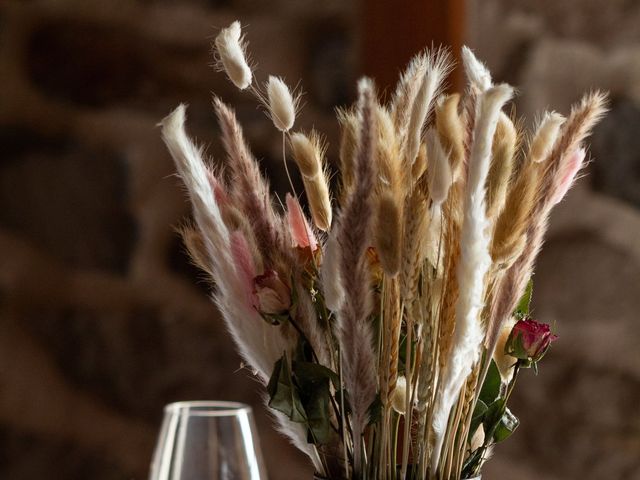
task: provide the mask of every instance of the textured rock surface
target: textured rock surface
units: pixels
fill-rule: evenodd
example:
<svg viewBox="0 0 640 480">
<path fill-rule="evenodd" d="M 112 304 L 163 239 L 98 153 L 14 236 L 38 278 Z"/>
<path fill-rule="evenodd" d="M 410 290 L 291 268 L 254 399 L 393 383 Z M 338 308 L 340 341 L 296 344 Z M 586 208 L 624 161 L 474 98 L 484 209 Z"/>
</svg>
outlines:
<svg viewBox="0 0 640 480">
<path fill-rule="evenodd" d="M 207 286 L 186 258 L 173 229 L 188 213 L 188 206 L 154 124 L 181 100 L 189 103 L 189 127 L 216 160 L 222 160 L 209 96 L 212 90 L 235 105 L 255 151 L 276 187 L 286 188 L 279 159 L 279 139 L 253 101 L 231 89 L 225 79 L 211 70 L 208 43 L 214 29 L 240 16 L 251 27 L 247 35 L 263 79 L 268 72 L 284 76 L 293 83 L 301 79 L 307 91 L 301 129 L 314 125 L 335 139 L 334 105 L 350 99 L 355 78 L 357 17 L 352 2 L 213 0 L 167 1 L 10 0 L 0 4 L 0 144 L 0 479 L 29 480 L 54 477 L 59 480 L 145 478 L 164 403 L 185 399 L 235 399 L 256 405 L 265 454 L 273 480 L 301 479 L 310 474 L 305 461 L 274 432 L 259 399 L 255 382 L 242 369 L 223 326 L 206 296 Z M 522 419 L 522 429 L 495 453 L 483 479 L 628 479 L 640 476 L 640 422 L 636 404 L 640 394 L 640 331 L 635 307 L 640 290 L 640 215 L 632 207 L 585 189 L 576 190 L 554 218 L 552 234 L 539 264 L 536 292 L 536 316 L 557 324 L 561 338 L 545 361 L 539 378 L 526 373 L 514 400 L 514 410 Z M 598 167 L 593 176 L 598 189 L 637 204 L 638 71 L 638 32 L 629 27 L 640 17 L 634 2 L 606 1 L 565 2 L 573 10 L 570 20 L 558 2 L 484 1 L 470 24 L 471 33 L 488 29 L 493 33 L 472 42 L 500 78 L 524 87 L 520 107 L 528 113 L 550 104 L 564 111 L 583 89 L 598 85 L 615 90 L 617 102 L 610 120 L 597 134 L 592 151 L 602 166 L 610 156 L 612 168 Z M 572 69 L 548 68 L 579 56 Z"/>
</svg>

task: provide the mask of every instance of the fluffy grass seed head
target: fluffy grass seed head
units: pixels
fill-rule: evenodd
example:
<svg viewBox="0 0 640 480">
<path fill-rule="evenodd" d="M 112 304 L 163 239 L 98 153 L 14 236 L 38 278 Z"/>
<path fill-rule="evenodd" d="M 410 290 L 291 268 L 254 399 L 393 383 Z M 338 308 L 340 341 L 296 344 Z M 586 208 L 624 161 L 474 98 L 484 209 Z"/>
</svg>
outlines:
<svg viewBox="0 0 640 480">
<path fill-rule="evenodd" d="M 561 127 L 565 120 L 565 117 L 555 112 L 546 112 L 540 123 L 535 135 L 531 143 L 529 154 L 530 160 L 537 163 L 541 162 L 546 159 L 556 141 Z"/>
<path fill-rule="evenodd" d="M 219 32 L 214 41 L 216 62 L 217 67 L 220 71 L 224 71 L 235 86 L 241 90 L 248 88 L 252 82 L 252 71 L 247 61 L 245 50 L 246 44 L 243 39 L 240 22 L 235 20 L 233 23 Z"/>
<path fill-rule="evenodd" d="M 427 132 L 426 141 L 427 139 L 427 154 L 428 162 L 427 173 L 429 189 L 429 195 L 432 201 L 436 205 L 440 205 L 446 200 L 453 178 L 449 161 L 448 156 L 443 147 L 437 134 L 432 129 Z"/>
<path fill-rule="evenodd" d="M 272 120 L 277 129 L 283 132 L 287 132 L 293 127 L 295 120 L 298 101 L 298 97 L 294 97 L 288 87 L 281 78 L 274 76 L 269 76 L 267 84 L 268 109 Z"/>
<path fill-rule="evenodd" d="M 332 220 L 332 211 L 328 181 L 324 169 L 324 157 L 325 149 L 319 136 L 314 131 L 308 136 L 302 133 L 296 132 L 291 135 L 290 141 L 296 163 L 301 173 L 314 224 L 323 231 L 329 231 Z"/>
</svg>

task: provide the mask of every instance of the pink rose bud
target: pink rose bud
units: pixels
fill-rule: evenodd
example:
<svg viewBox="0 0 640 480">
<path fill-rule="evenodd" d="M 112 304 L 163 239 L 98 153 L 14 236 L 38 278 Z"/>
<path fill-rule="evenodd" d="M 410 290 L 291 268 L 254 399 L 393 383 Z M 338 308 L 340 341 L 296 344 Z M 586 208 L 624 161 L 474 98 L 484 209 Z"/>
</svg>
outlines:
<svg viewBox="0 0 640 480">
<path fill-rule="evenodd" d="M 517 322 L 513 328 L 505 346 L 505 352 L 514 357 L 531 363 L 535 363 L 541 359 L 546 352 L 552 342 L 556 340 L 557 336 L 551 333 L 549 324 L 540 323 L 532 319 L 524 319 Z M 522 365 L 526 367 L 532 365 Z"/>
<path fill-rule="evenodd" d="M 264 315 L 282 315 L 286 313 L 291 306 L 291 296 L 290 289 L 279 277 L 277 272 L 273 270 L 267 270 L 265 273 L 254 278 L 254 288 L 255 308 Z"/>
</svg>

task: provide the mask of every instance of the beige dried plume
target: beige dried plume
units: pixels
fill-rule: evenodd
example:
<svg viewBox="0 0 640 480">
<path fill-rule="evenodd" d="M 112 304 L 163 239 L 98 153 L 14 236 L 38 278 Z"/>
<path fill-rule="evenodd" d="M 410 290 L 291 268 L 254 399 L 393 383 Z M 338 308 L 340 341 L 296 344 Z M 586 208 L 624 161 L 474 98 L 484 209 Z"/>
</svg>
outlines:
<svg viewBox="0 0 640 480">
<path fill-rule="evenodd" d="M 495 219 L 504 207 L 507 192 L 514 165 L 516 147 L 518 134 L 513 123 L 506 114 L 502 113 L 499 118 L 493 142 L 492 151 L 492 159 L 486 186 L 487 190 L 487 218 Z"/>
<path fill-rule="evenodd" d="M 430 62 L 430 56 L 427 50 L 413 57 L 400 79 L 396 88 L 391 104 L 391 113 L 397 133 L 399 138 L 404 138 L 408 128 L 412 110 Z"/>
<path fill-rule="evenodd" d="M 337 109 L 337 116 L 341 129 L 340 146 L 339 150 L 341 185 L 339 194 L 341 201 L 353 185 L 353 181 L 356 147 L 357 149 L 358 133 L 359 126 L 356 112 L 352 109 Z"/>
<path fill-rule="evenodd" d="M 295 120 L 297 107 L 299 102 L 299 96 L 294 97 L 288 87 L 281 78 L 270 75 L 266 86 L 268 102 L 269 114 L 273 122 L 277 129 L 283 132 L 287 132 L 293 127 Z"/>
<path fill-rule="evenodd" d="M 374 242 L 382 267 L 386 274 L 393 278 L 400 271 L 401 256 L 402 234 L 402 216 L 398 201 L 395 196 L 391 191 L 385 191 L 377 198 L 376 220 L 374 234 Z"/>
<path fill-rule="evenodd" d="M 428 130 L 426 138 L 428 165 L 426 174 L 428 178 L 429 191 L 429 195 L 434 206 L 439 207 L 446 199 L 451 185 L 453 181 L 453 175 L 448 156 L 443 147 L 438 136 L 434 130 Z"/>
<path fill-rule="evenodd" d="M 216 37 L 214 42 L 215 48 L 215 53 L 217 67 L 220 71 L 224 71 L 235 86 L 241 90 L 243 90 L 250 86 L 252 79 L 252 71 L 247 61 L 245 52 L 246 44 L 243 40 L 240 22 L 235 20 L 229 27 L 222 29 Z"/>
<path fill-rule="evenodd" d="M 411 109 L 411 115 L 409 120 L 406 141 L 403 151 L 405 158 L 405 163 L 410 166 L 415 162 L 422 141 L 424 128 L 428 120 L 435 99 L 442 89 L 443 83 L 451 68 L 450 56 L 447 50 L 439 49 L 429 55 L 428 65 L 421 85 Z"/>
<path fill-rule="evenodd" d="M 546 112 L 539 124 L 530 146 L 529 153 L 529 157 L 530 161 L 538 163 L 546 159 L 550 152 L 558 136 L 561 127 L 565 120 L 565 117 L 555 112 Z"/>
<path fill-rule="evenodd" d="M 460 94 L 453 94 L 441 98 L 437 103 L 435 109 L 435 118 L 436 128 L 442 144 L 444 148 L 448 153 L 454 180 L 454 182 L 459 178 L 462 172 L 462 167 L 465 156 L 464 145 L 464 129 L 458 109 L 460 100 Z"/>
<path fill-rule="evenodd" d="M 378 105 L 375 112 L 375 119 L 377 128 L 376 155 L 378 171 L 376 217 L 374 233 L 374 243 L 384 271 L 392 277 L 396 275 L 400 268 L 400 263 L 402 227 L 402 203 L 403 188 L 400 153 L 396 135 L 391 117 L 387 110 Z"/>
<path fill-rule="evenodd" d="M 332 210 L 327 176 L 325 172 L 324 159 L 325 148 L 316 132 L 312 131 L 309 136 L 298 132 L 291 134 L 290 141 L 294 158 L 302 177 L 314 224 L 322 231 L 329 231 L 332 220 Z"/>
</svg>

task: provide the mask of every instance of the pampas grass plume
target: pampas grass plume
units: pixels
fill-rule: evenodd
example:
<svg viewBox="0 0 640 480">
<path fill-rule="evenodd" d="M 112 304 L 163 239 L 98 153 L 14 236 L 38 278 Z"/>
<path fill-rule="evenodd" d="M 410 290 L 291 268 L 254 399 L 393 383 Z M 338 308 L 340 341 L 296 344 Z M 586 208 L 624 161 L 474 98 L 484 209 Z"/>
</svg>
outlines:
<svg viewBox="0 0 640 480">
<path fill-rule="evenodd" d="M 547 158 L 558 136 L 561 127 L 565 120 L 563 116 L 555 112 L 547 112 L 541 121 L 530 146 L 529 157 L 532 162 L 541 162 Z"/>
<path fill-rule="evenodd" d="M 269 76 L 267 87 L 268 105 L 271 118 L 274 124 L 278 130 L 285 132 L 289 131 L 293 127 L 295 120 L 297 103 L 297 99 L 294 99 L 290 90 L 281 78 L 273 76 Z"/>
<path fill-rule="evenodd" d="M 412 108 L 408 128 L 405 152 L 405 160 L 408 165 L 412 165 L 415 161 L 421 144 L 423 129 L 428 118 L 431 110 L 433 100 L 438 94 L 442 87 L 442 83 L 449 72 L 451 67 L 448 51 L 444 50 L 439 50 L 431 55 L 426 72 Z"/>
<path fill-rule="evenodd" d="M 240 21 L 234 21 L 229 27 L 222 29 L 216 37 L 214 43 L 218 61 L 219 69 L 225 71 L 227 75 L 234 85 L 241 90 L 247 89 L 252 81 L 252 71 L 248 64 L 245 54 L 245 46 L 242 38 Z"/>
<path fill-rule="evenodd" d="M 504 206 L 508 187 L 514 164 L 514 158 L 517 140 L 517 131 L 512 121 L 508 118 L 506 114 L 502 113 L 498 122 L 494 139 L 492 150 L 492 158 L 491 165 L 487 180 L 487 216 L 490 218 L 496 218 Z"/>
<path fill-rule="evenodd" d="M 477 58 L 471 49 L 466 46 L 463 46 L 462 51 L 462 62 L 466 76 L 471 86 L 475 87 L 481 92 L 483 92 L 490 88 L 492 84 L 491 74 L 485 65 L 480 61 Z"/>
</svg>

